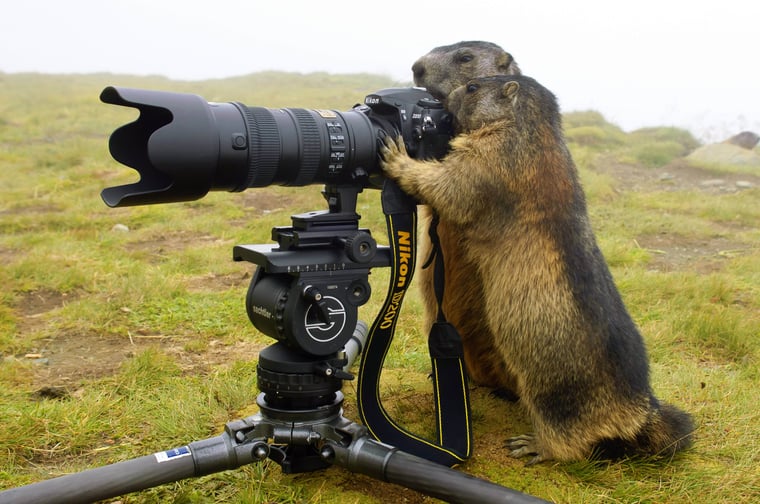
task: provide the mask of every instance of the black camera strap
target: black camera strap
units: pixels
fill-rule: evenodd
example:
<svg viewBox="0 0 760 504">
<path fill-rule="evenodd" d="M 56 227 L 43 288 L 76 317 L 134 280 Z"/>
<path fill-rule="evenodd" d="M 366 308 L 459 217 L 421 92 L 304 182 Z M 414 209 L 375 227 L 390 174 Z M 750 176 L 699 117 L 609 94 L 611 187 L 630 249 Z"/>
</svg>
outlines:
<svg viewBox="0 0 760 504">
<path fill-rule="evenodd" d="M 431 357 L 437 440 L 428 440 L 409 432 L 394 421 L 383 407 L 380 398 L 380 375 L 391 344 L 403 299 L 410 285 L 416 263 L 416 202 L 401 191 L 393 181 L 386 181 L 382 193 L 382 200 L 393 257 L 388 294 L 382 309 L 369 332 L 358 375 L 358 397 L 359 413 L 363 423 L 375 438 L 407 452 L 444 465 L 452 466 L 469 458 L 472 451 L 472 436 L 468 384 L 460 335 L 452 325 L 446 322 L 441 307 L 443 264 L 443 255 L 437 246 L 435 261 L 440 274 L 436 281 L 440 285 L 438 321 L 433 325 L 429 338 L 429 351 Z"/>
</svg>

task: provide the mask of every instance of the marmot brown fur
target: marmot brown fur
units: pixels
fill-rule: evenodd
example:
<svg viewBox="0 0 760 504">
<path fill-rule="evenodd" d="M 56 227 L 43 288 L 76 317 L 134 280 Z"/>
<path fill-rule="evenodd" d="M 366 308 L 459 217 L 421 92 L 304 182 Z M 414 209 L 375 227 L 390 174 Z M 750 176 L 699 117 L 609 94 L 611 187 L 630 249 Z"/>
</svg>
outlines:
<svg viewBox="0 0 760 504">
<path fill-rule="evenodd" d="M 508 398 L 515 399 L 516 385 L 513 378 L 500 359 L 493 358 L 497 353 L 493 345 L 494 338 L 486 322 L 482 285 L 474 265 L 468 263 L 462 252 L 461 235 L 454 231 L 445 217 L 440 216 L 437 232 L 445 267 L 444 278 L 443 310 L 447 320 L 456 327 L 463 340 L 465 362 L 470 378 L 474 383 L 499 389 Z M 444 101 L 453 90 L 475 77 L 500 74 L 520 74 L 520 70 L 512 55 L 494 43 L 481 41 L 464 41 L 455 44 L 437 47 L 418 59 L 412 67 L 415 84 L 424 87 L 437 98 Z M 418 279 L 425 308 L 426 326 L 429 330 L 436 318 L 438 309 L 433 280 L 434 269 L 431 267 L 419 270 Z M 420 239 L 420 255 L 423 260 L 430 255 L 431 245 L 427 235 L 432 215 L 429 208 L 421 207 L 420 218 L 422 231 Z"/>
<path fill-rule="evenodd" d="M 507 445 L 514 457 L 533 455 L 531 463 L 552 459 L 577 460 L 614 449 L 626 454 L 668 456 L 689 445 L 693 426 L 689 415 L 672 406 L 659 402 L 650 388 L 648 360 L 644 342 L 623 303 L 592 232 L 576 168 L 563 138 L 556 97 L 533 79 L 522 76 L 495 76 L 475 79 L 452 92 L 447 103 L 462 133 L 453 139 L 450 152 L 442 161 L 418 161 L 407 156 L 402 143 L 390 142 L 383 152 L 385 173 L 410 194 L 429 205 L 454 227 L 462 253 L 480 279 L 485 313 L 498 353 L 489 358 L 501 360 L 516 380 L 517 391 L 532 420 L 534 433 L 509 439 Z"/>
</svg>

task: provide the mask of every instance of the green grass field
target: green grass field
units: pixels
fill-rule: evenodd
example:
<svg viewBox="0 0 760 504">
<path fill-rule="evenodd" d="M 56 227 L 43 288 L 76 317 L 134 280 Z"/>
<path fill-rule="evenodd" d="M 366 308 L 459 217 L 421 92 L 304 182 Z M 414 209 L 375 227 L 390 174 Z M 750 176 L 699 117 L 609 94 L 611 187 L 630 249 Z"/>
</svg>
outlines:
<svg viewBox="0 0 760 504">
<path fill-rule="evenodd" d="M 255 413 L 257 351 L 274 341 L 256 332 L 248 320 L 243 303 L 253 268 L 231 260 L 234 244 L 271 242 L 271 227 L 290 224 L 290 214 L 325 208 L 318 187 L 270 187 L 237 193 L 213 193 L 192 203 L 110 209 L 99 199 L 102 188 L 135 180 L 135 173 L 112 160 L 106 143 L 112 130 L 136 117 L 135 110 L 101 104 L 97 98 L 104 85 L 115 85 L 198 93 L 210 101 L 239 101 L 248 105 L 348 109 L 376 89 L 404 84 L 369 75 L 342 76 L 267 73 L 217 81 L 179 82 L 161 78 L 107 75 L 61 76 L 0 73 L 0 265 L 0 455 L 0 490 L 164 450 L 218 434 L 226 422 Z M 699 144 L 686 131 L 665 127 L 625 133 L 593 111 L 566 114 L 565 129 L 586 189 L 593 227 L 624 300 L 647 341 L 654 389 L 658 397 L 693 413 L 697 426 L 694 447 L 670 461 L 628 460 L 612 463 L 545 463 L 531 468 L 506 456 L 505 438 L 530 430 L 521 406 L 495 399 L 487 388 L 472 388 L 475 455 L 458 469 L 559 503 L 750 503 L 760 501 L 760 419 L 756 396 L 760 381 L 760 170 L 739 166 L 692 166 L 682 158 Z M 285 476 L 274 462 L 266 463 L 167 485 L 121 497 L 121 503 L 265 503 L 432 502 L 431 497 L 339 469 Z M 431 435 L 433 406 L 428 377 L 430 367 L 417 292 L 405 304 L 394 347 L 382 376 L 387 410 L 415 432 Z M 367 190 L 360 197 L 361 223 L 383 242 L 384 224 L 377 191 Z M 378 269 L 370 276 L 375 294 L 360 315 L 372 321 L 383 300 L 388 274 Z M 345 385 L 345 416 L 357 421 L 354 383 Z M 724 179 L 725 186 L 704 185 L 704 179 Z M 736 190 L 737 180 L 748 181 L 755 187 Z"/>
</svg>

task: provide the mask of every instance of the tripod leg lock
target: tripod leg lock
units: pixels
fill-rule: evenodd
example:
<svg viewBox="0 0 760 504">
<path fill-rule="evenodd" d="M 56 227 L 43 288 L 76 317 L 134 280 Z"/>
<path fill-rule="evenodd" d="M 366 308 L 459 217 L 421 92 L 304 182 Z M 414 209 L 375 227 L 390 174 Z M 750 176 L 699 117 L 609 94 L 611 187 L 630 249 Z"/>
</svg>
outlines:
<svg viewBox="0 0 760 504">
<path fill-rule="evenodd" d="M 331 463 L 347 468 L 351 471 L 361 473 L 383 481 L 388 481 L 386 470 L 388 459 L 398 450 L 394 447 L 373 440 L 369 437 L 367 429 L 357 424 L 352 424 L 345 432 L 351 436 L 352 442 L 346 446 L 329 441 L 322 447 L 321 456 Z"/>
</svg>

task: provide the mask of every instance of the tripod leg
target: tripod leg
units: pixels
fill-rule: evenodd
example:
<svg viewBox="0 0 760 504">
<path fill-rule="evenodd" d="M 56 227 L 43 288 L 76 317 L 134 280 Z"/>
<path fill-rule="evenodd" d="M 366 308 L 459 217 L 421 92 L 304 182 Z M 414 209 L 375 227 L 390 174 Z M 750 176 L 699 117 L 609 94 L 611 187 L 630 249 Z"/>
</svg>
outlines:
<svg viewBox="0 0 760 504">
<path fill-rule="evenodd" d="M 323 446 L 323 457 L 353 472 L 364 474 L 383 481 L 391 482 L 452 503 L 477 504 L 499 503 L 508 504 L 547 504 L 547 502 L 536 497 L 480 479 L 450 468 L 407 453 L 364 436 L 354 439 L 348 447 L 330 443 Z"/>
<path fill-rule="evenodd" d="M 8 490 L 0 493 L 0 504 L 33 504 L 45 502 L 67 504 L 88 503 L 184 479 L 196 475 L 193 459 L 188 450 L 187 455 L 168 457 L 159 462 L 159 453 L 125 461 Z M 187 446 L 176 450 L 186 450 Z"/>
<path fill-rule="evenodd" d="M 44 481 L 0 492 L 0 504 L 27 504 L 49 503 L 72 504 L 88 503 L 154 487 L 162 484 L 236 468 L 266 458 L 268 451 L 265 444 L 253 442 L 238 442 L 235 438 L 235 429 L 250 426 L 244 420 L 229 423 L 226 432 L 219 436 L 193 442 L 186 446 Z"/>
</svg>

